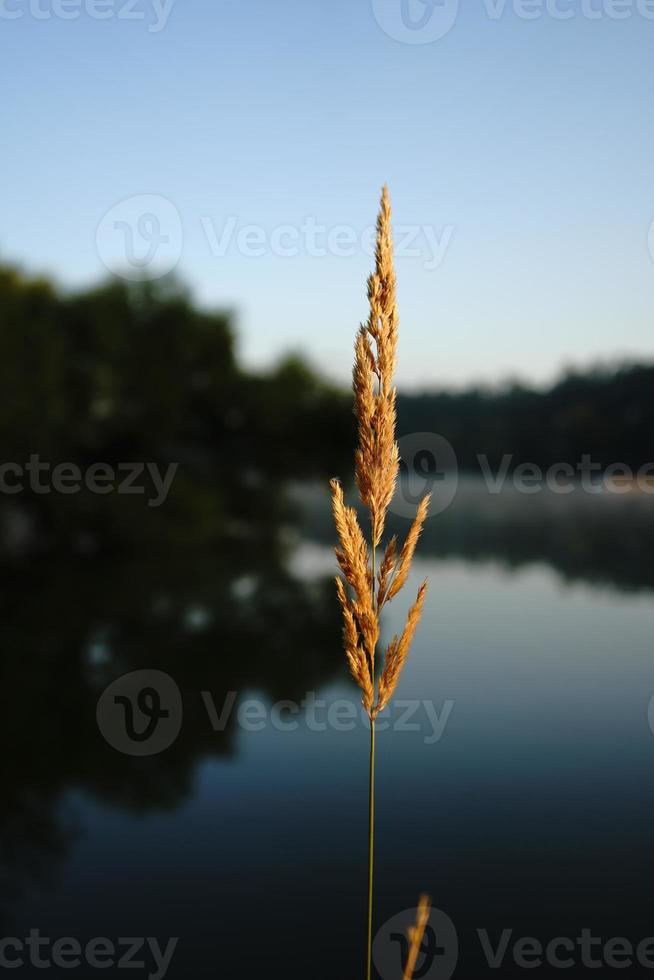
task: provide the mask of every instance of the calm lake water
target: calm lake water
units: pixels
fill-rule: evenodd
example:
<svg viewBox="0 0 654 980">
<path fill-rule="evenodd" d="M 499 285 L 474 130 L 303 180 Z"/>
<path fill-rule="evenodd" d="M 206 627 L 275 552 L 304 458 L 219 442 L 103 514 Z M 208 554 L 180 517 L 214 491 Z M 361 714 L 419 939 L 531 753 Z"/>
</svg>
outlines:
<svg viewBox="0 0 654 980">
<path fill-rule="evenodd" d="M 134 937 L 178 938 L 166 977 L 272 977 L 350 980 L 361 978 L 365 909 L 368 731 L 358 712 L 359 698 L 344 669 L 329 577 L 335 571 L 323 497 L 307 496 L 304 525 L 284 537 L 283 577 L 263 555 L 234 572 L 207 567 L 168 577 L 139 568 L 103 583 L 38 582 L 31 599 L 14 599 L 5 611 L 5 750 L 8 772 L 2 815 L 2 935 L 25 939 L 33 929 L 51 940 Z M 455 977 L 524 976 L 512 944 L 529 935 L 545 946 L 553 937 L 568 937 L 574 945 L 572 975 L 587 974 L 577 940 L 586 928 L 603 942 L 622 936 L 635 945 L 654 933 L 650 885 L 654 863 L 654 739 L 647 716 L 654 689 L 654 507 L 647 498 L 486 499 L 470 486 L 447 512 L 430 519 L 407 593 L 384 617 L 385 638 L 401 627 L 408 599 L 424 575 L 431 579 L 428 603 L 385 730 L 378 736 L 377 926 L 413 905 L 422 890 L 450 920 L 459 940 Z M 165 671 L 182 692 L 183 720 L 174 744 L 155 755 L 139 757 L 118 752 L 97 729 L 96 704 L 108 682 L 140 668 Z M 443 980 L 452 972 L 452 935 L 435 919 L 440 951 L 424 976 Z M 511 930 L 500 969 L 489 968 L 479 930 L 485 930 L 492 948 Z M 49 976 L 123 976 L 114 965 L 102 970 L 87 964 L 75 969 L 50 968 Z M 133 957 L 147 964 L 130 975 L 158 974 L 148 946 Z M 25 965 L 14 976 L 43 976 L 24 950 Z M 536 976 L 560 975 L 552 963 L 536 970 Z M 207 705 L 223 716 L 216 732 Z M 401 977 L 398 942 L 390 947 Z M 392 976 L 385 953 L 380 975 Z M 647 975 L 635 964 L 626 975 Z"/>
</svg>

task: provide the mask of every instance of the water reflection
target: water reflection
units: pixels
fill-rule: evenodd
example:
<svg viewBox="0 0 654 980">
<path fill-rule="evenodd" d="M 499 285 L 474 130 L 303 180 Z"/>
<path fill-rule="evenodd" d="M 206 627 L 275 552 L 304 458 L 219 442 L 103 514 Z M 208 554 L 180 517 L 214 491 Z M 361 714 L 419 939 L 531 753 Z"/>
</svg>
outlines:
<svg viewBox="0 0 654 980">
<path fill-rule="evenodd" d="M 179 961 L 169 976 L 234 975 L 250 927 L 241 918 L 244 901 L 257 917 L 257 964 L 275 977 L 287 959 L 289 922 L 301 923 L 303 958 L 285 976 L 307 976 L 306 963 L 329 931 L 330 949 L 310 973 L 314 979 L 332 976 L 357 947 L 365 828 L 365 736 L 301 733 L 291 739 L 271 730 L 249 737 L 236 727 L 233 714 L 222 732 L 212 730 L 198 692 L 256 692 L 267 700 L 301 700 L 308 690 L 351 692 L 340 650 L 340 625 L 333 594 L 332 530 L 325 492 L 304 489 L 255 529 L 211 551 L 162 539 L 157 547 L 91 564 L 80 555 L 63 565 L 54 559 L 4 569 L 1 612 L 4 628 L 1 730 L 5 778 L 0 813 L 3 927 L 53 926 L 65 890 L 66 935 L 76 928 L 183 936 Z M 400 696 L 456 701 L 444 742 L 427 746 L 420 735 L 399 738 L 380 762 L 380 913 L 391 915 L 437 881 L 441 904 L 473 942 L 475 926 L 520 928 L 526 934 L 558 928 L 552 895 L 563 879 L 571 890 L 565 929 L 603 923 L 609 936 L 635 922 L 644 936 L 643 914 L 635 915 L 637 861 L 616 828 L 629 825 L 642 846 L 647 842 L 650 789 L 642 777 L 651 754 L 646 718 L 649 612 L 654 531 L 648 500 L 623 497 L 489 497 L 465 482 L 452 507 L 427 523 L 418 570 L 433 577 L 433 595 Z M 116 753 L 99 734 L 94 713 L 99 694 L 115 676 L 147 666 L 173 675 L 185 699 L 182 736 L 163 754 L 141 760 Z M 131 897 L 123 893 L 135 866 L 152 879 Z M 590 583 L 591 589 L 554 589 L 546 565 L 563 581 Z M 167 881 L 179 889 L 188 912 L 170 908 Z M 235 941 L 216 964 L 211 952 L 216 930 L 222 942 Z M 610 872 L 609 893 L 595 861 L 604 848 Z M 622 898 L 622 919 L 611 918 L 610 889 Z M 99 878 L 93 886 L 79 864 L 90 863 Z M 599 602 L 596 585 L 611 588 L 610 603 Z M 519 914 L 528 891 L 532 918 Z M 514 575 L 510 588 L 497 563 Z M 609 654 L 620 642 L 621 665 Z M 622 590 L 641 590 L 641 597 L 624 597 Z M 607 784 L 619 789 L 604 800 Z"/>
<path fill-rule="evenodd" d="M 221 731 L 212 731 L 197 693 L 204 690 L 223 692 L 256 689 L 272 699 L 301 696 L 309 687 L 316 688 L 338 673 L 343 664 L 334 654 L 338 644 L 339 626 L 329 579 L 302 582 L 285 570 L 285 549 L 269 539 L 267 547 L 243 542 L 220 555 L 172 551 L 153 560 L 116 560 L 90 571 L 83 562 L 62 567 L 54 560 L 5 578 L 1 611 L 4 629 L 1 731 L 5 780 L 0 805 L 0 833 L 5 899 L 16 893 L 23 877 L 42 876 L 65 855 L 71 837 L 61 825 L 58 803 L 73 786 L 112 806 L 134 812 L 177 806 L 189 793 L 196 764 L 202 757 L 233 753 L 235 746 L 233 715 Z M 97 730 L 95 711 L 100 692 L 116 676 L 143 667 L 159 668 L 174 677 L 184 699 L 184 733 L 166 753 L 143 760 L 121 755 L 108 746 Z"/>
</svg>

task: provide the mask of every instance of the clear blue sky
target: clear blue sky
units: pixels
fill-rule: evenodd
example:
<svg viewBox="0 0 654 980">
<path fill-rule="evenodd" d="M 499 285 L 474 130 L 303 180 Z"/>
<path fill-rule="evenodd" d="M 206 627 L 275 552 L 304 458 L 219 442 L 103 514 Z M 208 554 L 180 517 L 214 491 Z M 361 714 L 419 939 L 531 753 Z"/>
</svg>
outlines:
<svg viewBox="0 0 654 980">
<path fill-rule="evenodd" d="M 83 0 L 62 0 L 73 20 L 55 16 L 57 0 L 0 0 L 0 61 L 4 96 L 0 137 L 1 185 L 0 258 L 55 275 L 65 285 L 85 285 L 107 273 L 98 253 L 97 230 L 106 212 L 122 200 L 148 194 L 166 198 L 179 218 L 181 231 L 172 230 L 172 249 L 179 252 L 178 270 L 202 304 L 235 309 L 241 355 L 251 365 L 265 365 L 288 349 L 299 349 L 336 378 L 348 376 L 355 327 L 365 314 L 365 277 L 371 263 L 360 238 L 374 218 L 380 185 L 388 180 L 397 224 L 416 228 L 418 255 L 398 258 L 401 334 L 398 379 L 402 385 L 447 385 L 518 375 L 541 383 L 565 366 L 623 355 L 653 357 L 654 265 L 648 247 L 648 228 L 654 217 L 654 22 L 627 0 L 621 0 L 625 19 L 612 17 L 607 0 L 583 0 L 601 13 L 590 19 L 579 0 L 556 0 L 572 17 L 561 20 L 544 9 L 535 20 L 521 17 L 513 0 L 494 18 L 490 0 L 463 0 L 450 31 L 431 43 L 405 43 L 384 32 L 380 20 L 394 33 L 402 0 L 371 0 L 174 0 L 165 25 L 150 0 L 133 0 L 132 16 L 125 0 L 103 0 L 106 20 L 90 15 Z M 307 219 L 329 230 L 345 225 L 349 254 L 315 254 L 303 228 Z M 256 225 L 255 246 L 238 244 L 238 231 Z M 422 226 L 445 250 L 437 263 Z M 409 0 L 412 17 L 426 12 L 421 0 Z"/>
</svg>

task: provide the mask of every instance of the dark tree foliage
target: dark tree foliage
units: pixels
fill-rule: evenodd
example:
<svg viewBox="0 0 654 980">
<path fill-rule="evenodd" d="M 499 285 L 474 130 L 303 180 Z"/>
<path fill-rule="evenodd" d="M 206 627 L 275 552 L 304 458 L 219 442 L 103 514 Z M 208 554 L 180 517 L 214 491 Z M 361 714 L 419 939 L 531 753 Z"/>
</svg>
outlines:
<svg viewBox="0 0 654 980">
<path fill-rule="evenodd" d="M 398 400 L 399 433 L 430 431 L 443 435 L 454 446 L 461 469 L 479 472 L 478 454 L 487 455 L 490 466 L 497 467 L 505 454 L 512 455 L 511 468 L 526 461 L 545 467 L 557 462 L 567 462 L 575 466 L 586 453 L 603 466 L 620 461 L 634 468 L 654 460 L 654 365 L 626 365 L 599 369 L 584 373 L 570 373 L 548 390 L 539 391 L 518 385 L 499 391 L 475 389 L 458 393 L 429 393 L 400 396 Z"/>
<path fill-rule="evenodd" d="M 283 515 L 282 481 L 291 478 L 327 477 L 342 468 L 351 442 L 352 424 L 348 396 L 321 381 L 297 358 L 288 359 L 265 376 L 244 372 L 235 360 L 233 331 L 227 314 L 200 312 L 175 280 L 133 284 L 115 280 L 77 295 L 64 295 L 46 281 L 29 279 L 13 268 L 0 268 L 0 385 L 3 395 L 0 416 L 0 458 L 24 467 L 33 454 L 53 467 L 65 461 L 85 469 L 100 461 L 117 470 L 124 463 L 179 465 L 166 506 L 149 510 L 145 495 L 95 496 L 84 488 L 74 494 L 34 492 L 28 479 L 22 493 L 0 497 L 3 527 L 22 528 L 28 551 L 87 548 L 94 552 L 133 546 L 133 541 L 166 542 L 220 541 L 244 528 L 264 531 Z"/>
</svg>

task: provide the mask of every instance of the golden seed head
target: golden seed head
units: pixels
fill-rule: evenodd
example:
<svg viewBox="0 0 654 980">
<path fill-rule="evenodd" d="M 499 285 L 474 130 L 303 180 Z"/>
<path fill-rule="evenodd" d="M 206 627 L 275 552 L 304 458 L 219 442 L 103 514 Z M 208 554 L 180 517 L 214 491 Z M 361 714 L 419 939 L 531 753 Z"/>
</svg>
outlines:
<svg viewBox="0 0 654 980">
<path fill-rule="evenodd" d="M 382 606 L 398 593 L 406 581 L 415 549 L 429 507 L 429 495 L 420 503 L 414 522 L 398 555 L 395 537 L 388 544 L 375 582 L 375 553 L 382 540 L 387 512 L 395 492 L 399 466 L 399 452 L 396 440 L 396 391 L 392 384 L 396 363 L 398 321 L 389 194 L 384 185 L 377 222 L 375 269 L 368 279 L 369 317 L 356 336 L 353 375 L 354 410 L 358 423 L 358 444 L 355 454 L 355 478 L 361 501 L 370 513 L 372 566 L 367 545 L 354 508 L 345 506 L 343 491 L 338 481 L 331 480 L 333 514 L 339 540 L 336 555 L 345 580 L 353 593 L 349 598 L 342 578 L 337 580 L 337 590 L 344 617 L 344 647 L 351 671 L 363 694 L 363 702 L 372 721 L 387 703 L 395 688 L 420 616 L 426 590 L 426 582 L 420 589 L 400 638 L 394 638 L 386 652 L 375 703 L 375 657 Z"/>
</svg>

